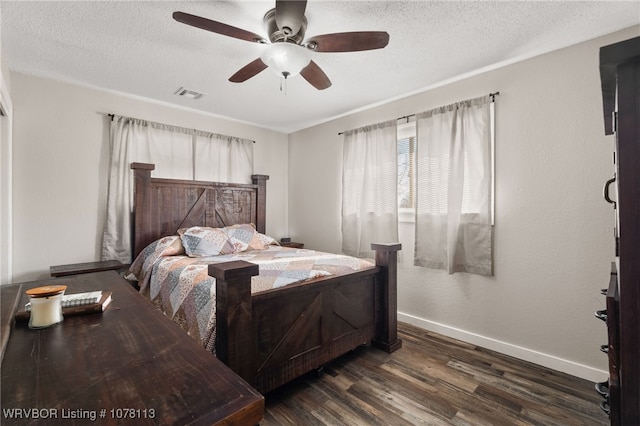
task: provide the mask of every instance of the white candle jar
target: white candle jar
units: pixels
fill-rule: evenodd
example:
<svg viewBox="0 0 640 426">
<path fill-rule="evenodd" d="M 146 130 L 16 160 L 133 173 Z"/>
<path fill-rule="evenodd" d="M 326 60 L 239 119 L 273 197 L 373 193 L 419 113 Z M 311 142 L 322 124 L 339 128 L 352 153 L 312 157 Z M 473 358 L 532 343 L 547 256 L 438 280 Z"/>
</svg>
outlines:
<svg viewBox="0 0 640 426">
<path fill-rule="evenodd" d="M 50 286 L 39 287 L 27 290 L 26 293 L 29 297 L 31 306 L 29 323 L 29 327 L 34 329 L 45 328 L 58 323 L 63 320 L 61 301 L 67 287 L 64 285 L 52 285 Z"/>
</svg>

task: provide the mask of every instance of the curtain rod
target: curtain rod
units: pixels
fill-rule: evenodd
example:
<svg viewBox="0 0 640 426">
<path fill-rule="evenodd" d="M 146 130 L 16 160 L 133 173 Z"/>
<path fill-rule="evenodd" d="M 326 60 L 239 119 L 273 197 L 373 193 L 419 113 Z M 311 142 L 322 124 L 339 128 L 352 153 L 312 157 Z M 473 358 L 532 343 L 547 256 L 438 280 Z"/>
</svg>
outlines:
<svg viewBox="0 0 640 426">
<path fill-rule="evenodd" d="M 409 114 L 411 115 L 406 115 L 398 118 L 396 119 L 397 121 L 405 119 L 406 119 L 408 123 L 408 120 L 416 115 L 417 114 Z M 495 102 L 495 96 L 501 95 L 500 94 L 499 90 L 498 92 L 490 93 L 489 95 L 491 98 L 491 102 Z M 343 132 L 339 132 L 338 135 L 342 135 L 345 133 Z"/>
<path fill-rule="evenodd" d="M 121 116 L 121 117 L 129 119 L 137 120 L 164 126 L 174 127 L 175 128 L 179 128 L 185 130 L 197 132 L 217 134 L 221 136 L 228 137 L 234 137 L 220 134 L 213 132 L 204 131 L 196 129 L 191 129 L 180 126 L 171 125 L 163 123 L 155 122 L 150 120 L 142 119 L 134 118 L 136 117 Z M 109 113 L 110 114 L 105 114 L 113 121 L 115 114 Z M 257 142 L 254 140 L 249 140 L 255 144 Z M 246 138 L 242 138 L 240 139 L 244 139 Z"/>
</svg>

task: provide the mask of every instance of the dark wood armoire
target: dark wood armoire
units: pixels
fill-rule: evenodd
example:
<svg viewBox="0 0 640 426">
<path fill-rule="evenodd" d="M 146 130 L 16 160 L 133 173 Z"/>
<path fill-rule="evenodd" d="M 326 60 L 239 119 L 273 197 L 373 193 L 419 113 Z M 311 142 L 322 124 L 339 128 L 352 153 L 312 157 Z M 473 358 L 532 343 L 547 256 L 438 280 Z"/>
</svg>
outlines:
<svg viewBox="0 0 640 426">
<path fill-rule="evenodd" d="M 608 288 L 602 292 L 606 295 L 606 309 L 595 314 L 606 321 L 609 342 L 600 349 L 609 356 L 609 379 L 595 387 L 604 398 L 602 406 L 609 414 L 612 425 L 640 425 L 640 37 L 602 47 L 600 51 L 600 69 L 604 115 L 604 128 L 607 135 L 615 134 L 615 150 L 612 156 L 614 165 L 613 177 L 604 185 L 604 198 L 613 205 L 614 213 L 613 237 L 615 241 L 615 253 L 611 253 L 612 271 Z"/>
</svg>

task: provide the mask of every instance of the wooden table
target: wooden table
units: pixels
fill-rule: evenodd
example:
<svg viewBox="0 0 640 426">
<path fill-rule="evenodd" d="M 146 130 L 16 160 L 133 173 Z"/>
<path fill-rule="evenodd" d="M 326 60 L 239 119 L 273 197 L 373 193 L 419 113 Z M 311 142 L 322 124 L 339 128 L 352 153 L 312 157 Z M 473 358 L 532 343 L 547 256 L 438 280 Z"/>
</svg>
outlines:
<svg viewBox="0 0 640 426">
<path fill-rule="evenodd" d="M 3 352 L 1 378 L 2 409 L 0 423 L 4 425 L 17 424 L 155 424 L 159 425 L 216 424 L 255 425 L 263 418 L 264 398 L 215 357 L 199 345 L 137 292 L 113 270 L 2 287 L 2 338 L 11 332 Z M 40 330 L 29 329 L 26 323 L 13 323 L 13 306 L 23 307 L 27 297 L 24 293 L 26 289 L 51 283 L 66 284 L 68 293 L 96 290 L 113 291 L 113 301 L 104 313 L 64 318 L 62 323 Z"/>
</svg>

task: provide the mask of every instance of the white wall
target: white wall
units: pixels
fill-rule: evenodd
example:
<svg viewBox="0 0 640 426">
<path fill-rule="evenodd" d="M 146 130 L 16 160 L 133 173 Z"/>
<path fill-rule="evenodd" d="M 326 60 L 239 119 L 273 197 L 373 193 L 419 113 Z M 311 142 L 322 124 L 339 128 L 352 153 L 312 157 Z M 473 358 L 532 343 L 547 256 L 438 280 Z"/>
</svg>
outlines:
<svg viewBox="0 0 640 426">
<path fill-rule="evenodd" d="M 9 87 L 4 78 L 5 74 L 0 72 L 0 183 L 0 283 L 11 283 L 12 267 L 12 184 L 12 106 Z"/>
<path fill-rule="evenodd" d="M 11 282 L 11 278 L 12 270 L 11 266 L 12 230 L 12 213 L 11 209 L 12 195 L 12 104 L 10 96 L 10 84 L 9 73 L 2 47 L 2 41 L 0 37 L 0 108 L 2 112 L 0 115 L 0 283 L 6 283 Z"/>
<path fill-rule="evenodd" d="M 105 114 L 112 113 L 256 140 L 254 148 L 254 173 L 270 175 L 267 185 L 267 215 L 266 232 L 276 238 L 287 235 L 287 193 L 288 189 L 287 160 L 288 139 L 286 135 L 244 124 L 122 95 L 20 74 L 12 73 L 12 99 L 14 108 L 13 221 L 13 282 L 46 278 L 49 274 L 49 266 L 99 260 L 105 211 L 108 155 L 108 120 Z"/>
<path fill-rule="evenodd" d="M 341 251 L 340 215 L 341 199 L 342 138 L 338 132 L 418 112 L 497 91 L 501 92 L 496 104 L 496 171 L 495 277 L 490 278 L 461 273 L 450 275 L 443 271 L 412 267 L 413 224 L 401 224 L 400 237 L 404 247 L 399 275 L 398 303 L 401 320 L 592 380 L 603 380 L 606 376 L 606 356 L 599 351 L 599 346 L 607 341 L 605 326 L 592 315 L 605 302 L 599 290 L 607 286 L 613 251 L 613 210 L 601 197 L 603 183 L 612 175 L 613 137 L 604 135 L 598 64 L 598 47 L 639 35 L 637 27 L 458 81 L 371 109 L 346 116 L 290 135 L 289 162 L 289 229 L 292 237 L 309 247 L 327 251 Z"/>
</svg>

